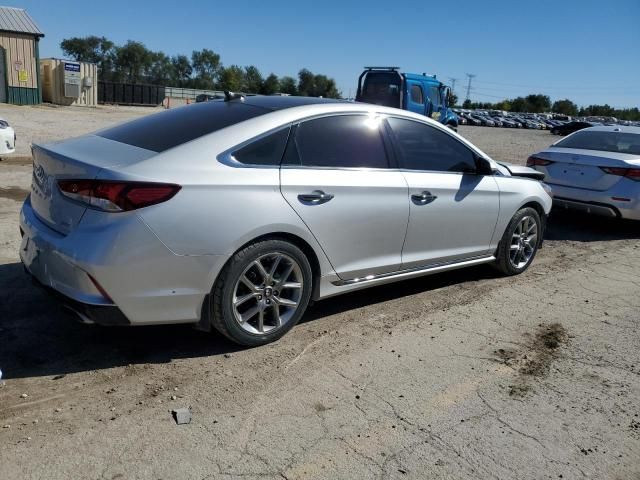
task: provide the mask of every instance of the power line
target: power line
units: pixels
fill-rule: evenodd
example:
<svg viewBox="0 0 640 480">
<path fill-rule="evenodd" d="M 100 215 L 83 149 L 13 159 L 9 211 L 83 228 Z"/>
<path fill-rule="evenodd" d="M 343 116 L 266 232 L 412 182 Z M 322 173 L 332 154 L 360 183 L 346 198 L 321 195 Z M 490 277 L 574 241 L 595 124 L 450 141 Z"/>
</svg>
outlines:
<svg viewBox="0 0 640 480">
<path fill-rule="evenodd" d="M 466 100 L 470 100 L 470 96 L 472 79 L 477 76 L 474 74 L 466 73 L 467 78 L 468 76 L 468 81 L 466 93 Z"/>
<path fill-rule="evenodd" d="M 455 85 L 458 79 L 457 78 L 449 77 L 448 77 L 451 83 L 451 91 L 454 92 L 455 92 Z"/>
</svg>

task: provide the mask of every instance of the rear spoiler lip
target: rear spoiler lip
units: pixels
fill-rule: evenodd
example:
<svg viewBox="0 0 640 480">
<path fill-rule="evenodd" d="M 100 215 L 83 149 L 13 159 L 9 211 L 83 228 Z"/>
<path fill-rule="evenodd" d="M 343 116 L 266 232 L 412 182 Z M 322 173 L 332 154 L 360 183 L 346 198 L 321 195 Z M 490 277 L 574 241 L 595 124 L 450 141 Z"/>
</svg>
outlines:
<svg viewBox="0 0 640 480">
<path fill-rule="evenodd" d="M 539 181 L 543 181 L 545 177 L 544 173 L 528 167 L 520 165 L 516 165 L 505 162 L 496 162 L 507 169 L 512 176 L 517 177 L 521 177 Z"/>
</svg>

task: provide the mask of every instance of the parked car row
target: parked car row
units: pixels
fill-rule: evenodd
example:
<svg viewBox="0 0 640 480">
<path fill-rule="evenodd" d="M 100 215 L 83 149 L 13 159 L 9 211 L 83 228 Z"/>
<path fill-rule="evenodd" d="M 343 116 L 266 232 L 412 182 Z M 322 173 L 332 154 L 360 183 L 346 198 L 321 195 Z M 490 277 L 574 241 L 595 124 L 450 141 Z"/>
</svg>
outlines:
<svg viewBox="0 0 640 480">
<path fill-rule="evenodd" d="M 560 118 L 550 118 L 551 114 L 515 113 L 497 111 L 458 109 L 452 109 L 458 117 L 458 123 L 462 125 L 483 126 L 548 130 L 553 134 L 562 135 L 567 135 L 581 129 L 596 126 L 640 126 L 640 122 L 623 121 L 610 117 L 590 117 L 574 119 L 564 116 L 557 116 Z"/>
<path fill-rule="evenodd" d="M 476 126 L 486 126 L 511 128 L 544 129 L 552 129 L 563 125 L 568 122 L 560 120 L 549 119 L 530 114 L 499 113 L 494 111 L 453 109 L 458 117 L 460 124 L 464 124 Z"/>
</svg>

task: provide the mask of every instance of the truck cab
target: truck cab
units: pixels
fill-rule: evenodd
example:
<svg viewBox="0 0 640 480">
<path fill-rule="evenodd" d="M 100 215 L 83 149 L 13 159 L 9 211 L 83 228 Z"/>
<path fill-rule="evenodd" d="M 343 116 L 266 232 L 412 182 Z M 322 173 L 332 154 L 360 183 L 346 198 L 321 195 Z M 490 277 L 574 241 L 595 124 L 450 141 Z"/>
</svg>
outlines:
<svg viewBox="0 0 640 480">
<path fill-rule="evenodd" d="M 458 125 L 458 119 L 454 112 L 449 108 L 450 88 L 438 80 L 435 75 L 405 73 L 401 73 L 399 67 L 366 67 L 358 79 L 358 87 L 356 95 L 356 101 L 381 105 L 403 109 L 427 116 L 455 130 Z"/>
</svg>

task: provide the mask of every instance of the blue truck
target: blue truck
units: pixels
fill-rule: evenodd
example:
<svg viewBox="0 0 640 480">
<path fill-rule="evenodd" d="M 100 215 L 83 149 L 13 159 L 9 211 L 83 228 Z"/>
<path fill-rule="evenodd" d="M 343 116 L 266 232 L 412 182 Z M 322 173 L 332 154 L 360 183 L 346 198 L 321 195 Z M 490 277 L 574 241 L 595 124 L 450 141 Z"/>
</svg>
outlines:
<svg viewBox="0 0 640 480">
<path fill-rule="evenodd" d="M 455 130 L 458 126 L 458 119 L 456 115 L 449 107 L 451 92 L 450 88 L 438 80 L 435 75 L 404 73 L 400 73 L 400 67 L 364 67 L 365 69 L 359 77 L 356 97 L 356 101 L 381 105 L 403 109 L 427 116 Z"/>
</svg>

